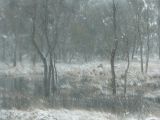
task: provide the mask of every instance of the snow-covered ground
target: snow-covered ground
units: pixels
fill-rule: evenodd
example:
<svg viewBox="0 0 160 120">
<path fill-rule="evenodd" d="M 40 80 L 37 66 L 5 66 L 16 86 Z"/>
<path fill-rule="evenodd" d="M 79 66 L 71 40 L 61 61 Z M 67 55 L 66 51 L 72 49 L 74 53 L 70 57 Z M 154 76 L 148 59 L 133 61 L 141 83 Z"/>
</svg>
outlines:
<svg viewBox="0 0 160 120">
<path fill-rule="evenodd" d="M 70 110 L 62 109 L 60 110 L 39 110 L 27 111 L 9 110 L 0 110 L 0 120 L 138 120 L 138 117 L 136 116 L 129 116 L 129 115 L 125 117 L 123 116 L 114 115 L 110 113 L 102 112 L 89 111 L 79 110 Z M 144 117 L 144 119 L 142 120 L 160 120 L 160 118 L 149 115 L 148 117 Z"/>
<path fill-rule="evenodd" d="M 102 113 L 98 112 L 91 112 L 76 110 L 72 111 L 66 110 L 42 110 L 26 111 L 9 110 L 8 111 L 4 110 L 1 110 L 0 113 L 0 120 L 116 120 L 117 118 L 111 114 Z"/>
<path fill-rule="evenodd" d="M 77 88 L 86 87 L 82 84 L 85 83 L 87 89 L 88 88 L 92 88 L 93 92 L 90 91 L 92 95 L 94 91 L 96 93 L 100 91 L 102 94 L 107 95 L 109 94 L 108 91 L 109 86 L 111 78 L 110 65 L 110 63 L 106 61 L 92 61 L 92 62 L 81 64 L 74 64 L 58 63 L 56 64 L 59 78 L 58 80 L 60 84 L 60 88 L 67 89 L 71 90 L 70 89 L 74 86 Z M 130 90 L 130 94 L 134 93 L 137 89 L 142 89 L 147 92 L 145 96 L 149 96 L 149 94 L 154 91 L 149 91 L 150 89 L 145 90 L 143 86 L 153 86 L 158 87 L 160 86 L 160 82 L 157 81 L 160 77 L 160 61 L 157 59 L 150 59 L 149 67 L 148 69 L 148 73 L 143 75 L 140 71 L 140 63 L 137 59 L 137 61 L 131 61 L 131 62 L 128 74 L 127 81 L 128 90 Z M 12 66 L 13 65 L 9 64 L 0 63 L 0 75 L 10 76 L 11 78 L 16 77 L 23 77 L 27 79 L 28 80 L 36 80 L 38 76 L 42 78 L 43 69 L 43 65 L 42 63 L 38 63 L 34 66 L 28 62 L 23 62 L 25 63 L 18 63 L 16 67 L 12 67 Z M 127 64 L 123 61 L 116 61 L 115 65 L 117 84 L 121 87 L 120 90 L 124 84 L 124 77 L 123 79 L 125 69 Z"/>
<path fill-rule="evenodd" d="M 77 77 L 82 76 L 80 75 L 84 74 L 88 76 L 95 77 L 101 75 L 103 76 L 104 74 L 108 76 L 110 79 L 110 63 L 107 61 L 94 61 L 90 62 L 82 64 L 74 64 L 58 63 L 56 64 L 57 68 L 58 71 L 60 75 L 62 74 L 66 74 Z M 12 66 L 12 64 L 7 64 L 0 62 L 0 74 L 2 74 L 14 76 L 18 76 L 29 77 L 32 75 L 41 74 L 43 71 L 43 64 L 41 63 L 37 63 L 36 66 L 34 66 L 30 63 L 29 62 L 17 63 L 17 66 L 15 67 Z M 146 73 L 150 76 L 156 76 L 156 75 L 160 76 L 160 62 L 159 60 L 151 59 L 149 64 L 148 73 Z M 124 74 L 125 69 L 127 65 L 128 64 L 124 61 L 116 61 L 115 66 L 115 68 L 117 76 Z M 140 72 L 140 61 L 131 61 L 129 71 L 133 74 L 141 73 Z"/>
<path fill-rule="evenodd" d="M 59 74 L 63 74 L 66 73 L 72 75 L 74 74 L 75 76 L 80 74 L 81 75 L 84 73 L 89 75 L 91 76 L 99 74 L 101 72 L 103 76 L 103 73 L 106 73 L 104 74 L 110 73 L 110 63 L 106 61 L 95 61 L 91 62 L 82 64 L 74 64 L 58 63 L 56 64 Z M 21 76 L 28 76 L 36 74 L 41 74 L 43 71 L 43 64 L 41 63 L 37 63 L 34 67 L 31 63 L 27 62 L 21 63 L 17 63 L 17 66 L 15 67 L 12 66 L 12 64 L 7 64 L 0 62 L 0 74 L 3 74 L 16 76 L 20 75 Z M 151 59 L 149 65 L 148 71 L 148 75 L 152 76 L 159 75 L 160 71 L 160 61 L 158 60 Z M 123 61 L 117 61 L 115 64 L 116 75 L 117 73 L 118 75 L 124 73 L 127 63 Z M 140 71 L 140 62 L 138 61 L 131 61 L 129 70 L 134 73 L 134 72 L 139 73 Z"/>
<path fill-rule="evenodd" d="M 93 62 L 82 64 L 73 64 L 57 63 L 58 76 L 62 78 L 59 79 L 61 83 L 60 88 L 62 88 L 66 91 L 72 88 L 75 90 L 82 88 L 93 88 L 86 92 L 87 96 L 92 95 L 99 93 L 99 91 L 105 95 L 109 94 L 107 86 L 111 78 L 110 71 L 110 66 L 109 62 L 103 61 Z M 60 110 L 29 110 L 25 111 L 11 110 L 0 110 L 0 120 L 138 120 L 138 117 L 136 115 L 134 116 L 127 115 L 127 117 L 114 115 L 110 113 L 79 110 L 69 110 L 64 109 Z M 160 84 L 159 80 L 160 76 L 160 61 L 156 60 L 151 60 L 149 64 L 148 74 L 141 74 L 140 69 L 140 61 L 132 61 L 130 67 L 128 75 L 127 83 L 128 87 L 127 90 L 131 92 L 139 89 L 144 90 L 144 97 L 151 97 L 156 98 L 154 97 L 160 96 L 160 92 L 159 88 Z M 34 67 L 30 64 L 27 63 L 19 64 L 15 67 L 12 67 L 12 65 L 8 65 L 0 62 L 0 75 L 4 75 L 12 77 L 17 77 L 21 76 L 27 78 L 27 80 L 35 80 L 34 76 L 42 75 L 43 70 L 43 66 L 40 62 Z M 126 66 L 126 62 L 119 61 L 115 65 L 117 81 L 119 86 L 123 86 L 123 76 Z M 160 107 L 158 107 L 157 110 L 153 111 L 152 114 L 156 111 L 159 118 L 152 115 L 149 115 L 143 119 L 146 120 L 160 120 L 159 109 Z M 63 84 L 63 77 L 65 81 Z M 86 85 L 84 87 L 83 81 Z M 82 79 L 86 77 L 88 79 Z"/>
</svg>

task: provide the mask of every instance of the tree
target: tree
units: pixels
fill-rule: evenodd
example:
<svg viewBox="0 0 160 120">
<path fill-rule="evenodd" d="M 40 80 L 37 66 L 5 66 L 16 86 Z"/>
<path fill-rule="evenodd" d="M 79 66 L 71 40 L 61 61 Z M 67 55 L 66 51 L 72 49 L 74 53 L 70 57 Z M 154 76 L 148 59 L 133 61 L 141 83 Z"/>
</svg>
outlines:
<svg viewBox="0 0 160 120">
<path fill-rule="evenodd" d="M 158 3 L 158 20 L 157 18 L 158 22 L 157 21 L 158 24 L 158 41 L 159 39 L 158 44 L 159 56 L 159 60 L 160 58 L 160 1 L 159 0 L 157 1 Z"/>
<path fill-rule="evenodd" d="M 53 21 L 52 24 L 48 21 L 52 18 L 49 17 L 49 9 L 48 4 L 49 6 L 49 0 L 44 0 L 42 3 L 42 5 L 44 9 L 42 12 L 44 16 L 41 22 L 44 24 L 40 25 L 41 31 L 43 33 L 42 36 L 43 37 L 45 41 L 42 41 L 46 43 L 46 46 L 42 46 L 47 48 L 46 49 L 42 51 L 38 44 L 36 40 L 37 37 L 41 37 L 39 36 L 37 36 L 37 31 L 36 27 L 39 19 L 37 14 L 38 12 L 38 6 L 36 1 L 34 4 L 34 8 L 35 8 L 33 12 L 32 21 L 33 21 L 32 26 L 32 42 L 35 48 L 43 63 L 44 69 L 44 78 L 43 82 L 44 86 L 44 93 L 45 97 L 48 97 L 52 94 L 50 93 L 54 94 L 56 89 L 55 82 L 57 78 L 56 66 L 55 65 L 56 59 L 55 48 L 57 44 L 58 36 L 58 25 L 59 17 L 58 17 L 60 13 L 59 14 L 59 9 L 57 8 L 54 8 L 55 12 L 53 18 L 52 17 Z M 55 7 L 58 5 L 58 7 L 62 4 L 61 2 L 63 1 L 54 1 Z M 51 31 L 52 31 L 53 35 L 54 35 L 52 39 L 51 39 L 49 35 Z M 51 26 L 49 25 L 53 25 L 51 30 L 48 28 Z M 54 56 L 54 61 L 53 59 Z"/>
<path fill-rule="evenodd" d="M 113 30 L 114 38 L 113 47 L 111 51 L 111 57 L 110 61 L 111 63 L 111 67 L 112 81 L 112 94 L 115 95 L 116 95 L 116 78 L 115 69 L 115 65 L 114 67 L 115 61 L 116 51 L 118 46 L 118 42 L 117 33 L 116 34 L 117 30 L 117 23 L 116 19 L 117 9 L 115 2 L 115 0 L 111 1 L 113 2 L 113 7 L 112 5 L 113 13 Z"/>
<path fill-rule="evenodd" d="M 3 44 L 2 48 L 3 47 L 2 60 L 5 61 L 6 59 L 6 37 L 8 36 L 2 36 L 3 43 L 2 46 Z"/>
<path fill-rule="evenodd" d="M 146 59 L 146 64 L 145 71 L 147 74 L 148 68 L 149 59 L 150 51 L 150 28 L 149 15 L 149 7 L 147 4 L 147 46 Z"/>
<path fill-rule="evenodd" d="M 123 37 L 126 44 L 126 46 L 125 44 L 126 48 L 127 62 L 127 66 L 125 70 L 124 77 L 124 95 L 126 95 L 127 89 L 127 77 L 130 65 L 130 54 L 129 45 L 129 41 L 127 35 L 124 35 Z"/>
</svg>

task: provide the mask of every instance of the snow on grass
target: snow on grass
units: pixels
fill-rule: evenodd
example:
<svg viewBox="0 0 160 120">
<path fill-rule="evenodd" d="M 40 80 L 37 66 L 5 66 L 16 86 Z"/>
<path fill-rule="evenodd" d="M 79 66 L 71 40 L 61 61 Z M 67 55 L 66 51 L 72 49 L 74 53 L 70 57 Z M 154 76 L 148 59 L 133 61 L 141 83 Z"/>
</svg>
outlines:
<svg viewBox="0 0 160 120">
<path fill-rule="evenodd" d="M 88 83 L 85 85 L 90 85 L 90 87 L 97 88 L 102 92 L 105 94 L 109 94 L 106 92 L 109 87 L 111 78 L 110 63 L 106 61 L 93 61 L 95 62 L 90 62 L 82 64 L 74 64 L 56 63 L 59 80 L 61 80 L 60 83 L 65 83 L 60 87 L 65 88 L 70 88 L 76 85 L 81 87 L 83 82 L 84 83 Z M 38 63 L 34 66 L 28 62 L 23 62 L 23 64 L 18 63 L 16 67 L 12 67 L 12 65 L 8 65 L 6 64 L 0 63 L 0 74 L 12 77 L 24 77 L 29 80 L 36 80 L 40 77 L 42 78 L 43 69 L 43 65 L 42 63 Z M 160 75 L 160 65 L 158 61 L 152 60 L 149 65 L 149 71 L 148 75 L 140 73 L 140 63 L 137 61 L 133 61 L 131 62 L 129 71 L 127 79 L 127 85 L 130 86 L 140 86 L 145 83 L 150 82 L 151 82 L 149 77 L 148 76 L 149 75 L 152 76 L 156 75 Z M 125 61 L 117 61 L 115 64 L 116 78 L 118 82 L 116 83 L 120 86 L 123 86 L 124 82 L 124 78 L 123 77 L 125 69 L 127 65 Z M 67 82 L 62 82 L 65 80 Z"/>
<path fill-rule="evenodd" d="M 39 109 L 31 111 L 27 110 L 29 111 L 10 110 L 0 110 L 0 120 L 136 120 L 139 118 L 136 116 L 128 116 L 124 117 L 116 115 L 110 113 L 102 112 L 89 111 L 81 110 L 68 110 L 64 109 L 58 110 L 37 110 Z M 160 118 L 150 115 L 149 116 L 143 119 L 144 120 L 160 120 Z"/>
<path fill-rule="evenodd" d="M 150 117 L 146 118 L 146 120 L 160 120 L 160 118 L 154 117 Z"/>
<path fill-rule="evenodd" d="M 78 110 L 71 110 L 73 111 L 63 109 L 61 110 L 42 110 L 26 111 L 10 110 L 1 110 L 0 113 L 0 120 L 117 120 L 117 118 L 111 114 L 110 113 L 106 114 L 108 113 L 93 112 Z"/>
<path fill-rule="evenodd" d="M 111 76 L 110 63 L 106 61 L 93 61 L 95 62 L 91 62 L 82 64 L 72 64 L 58 63 L 56 64 L 58 73 L 58 76 L 65 77 L 65 79 L 68 75 L 68 77 L 73 79 L 76 83 L 77 81 L 81 82 L 81 81 L 84 77 L 91 81 L 90 82 L 90 83 L 99 84 L 108 84 L 111 79 Z M 151 79 L 148 77 L 156 77 L 160 76 L 160 62 L 157 60 L 150 60 L 148 72 L 147 74 L 141 74 L 140 69 L 140 62 L 138 61 L 131 61 L 130 67 L 129 70 L 127 84 L 131 86 L 136 85 L 141 86 L 142 82 L 149 80 Z M 6 64 L 0 63 L 0 74 L 4 74 L 10 76 L 16 77 L 20 76 L 28 78 L 30 80 L 34 80 L 34 77 L 37 75 L 43 75 L 43 64 L 41 63 L 37 63 L 36 66 L 34 66 L 28 62 L 24 62 L 23 64 L 17 64 L 17 66 L 15 67 L 13 67 L 10 65 L 7 66 Z M 120 86 L 124 84 L 124 80 L 123 78 L 124 72 L 126 68 L 127 64 L 125 61 L 117 61 L 115 64 L 115 66 L 116 76 Z"/>
</svg>

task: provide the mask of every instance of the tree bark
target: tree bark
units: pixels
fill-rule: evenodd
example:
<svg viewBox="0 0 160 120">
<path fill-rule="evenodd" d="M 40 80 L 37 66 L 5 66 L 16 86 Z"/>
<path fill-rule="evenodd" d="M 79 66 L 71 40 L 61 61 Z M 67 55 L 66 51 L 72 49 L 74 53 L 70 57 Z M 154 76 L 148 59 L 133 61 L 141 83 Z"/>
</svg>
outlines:
<svg viewBox="0 0 160 120">
<path fill-rule="evenodd" d="M 56 56 L 54 52 L 54 59 L 52 63 L 52 70 L 53 68 L 52 73 L 52 77 L 53 75 L 52 82 L 52 93 L 54 94 L 56 90 L 57 76 L 56 62 Z"/>
<path fill-rule="evenodd" d="M 44 90 L 44 95 L 45 97 L 49 97 L 50 93 L 49 95 L 50 86 L 49 88 L 48 74 L 48 71 L 47 58 L 43 55 L 38 46 L 35 40 L 36 28 L 36 5 L 35 8 L 34 14 L 32 20 L 33 20 L 32 31 L 32 42 L 41 59 L 43 63 L 44 67 L 44 72 L 43 70 L 44 74 L 43 82 L 44 88 L 43 86 Z"/>
<path fill-rule="evenodd" d="M 140 17 L 139 12 L 137 18 L 138 16 L 137 20 L 138 19 L 137 23 L 138 21 L 138 27 L 137 25 L 138 29 L 138 32 L 140 44 L 140 56 L 141 62 L 140 60 L 141 64 L 141 72 L 143 73 L 144 70 L 143 65 L 143 42 L 141 36 L 140 23 Z"/>
<path fill-rule="evenodd" d="M 130 59 L 129 52 L 130 54 L 129 49 L 129 45 L 128 41 L 129 43 L 127 36 L 126 38 L 126 46 L 127 60 L 127 65 L 124 76 L 124 97 L 126 95 L 127 89 L 127 77 L 130 64 Z"/>
<path fill-rule="evenodd" d="M 136 34 L 135 37 L 133 44 L 132 57 L 132 61 L 134 58 L 136 48 L 137 38 Z"/>
<path fill-rule="evenodd" d="M 13 62 L 13 66 L 16 67 L 17 63 L 17 39 L 15 34 L 15 46 L 14 51 Z"/>
<path fill-rule="evenodd" d="M 147 6 L 147 46 L 146 59 L 146 66 L 145 71 L 147 74 L 149 61 L 150 49 L 150 37 L 149 24 L 149 8 Z"/>
<path fill-rule="evenodd" d="M 112 49 L 111 52 L 111 60 L 110 58 L 111 68 L 112 82 L 112 94 L 115 95 L 116 95 L 116 77 L 114 64 L 115 62 L 115 58 L 116 52 L 118 45 L 117 35 L 116 32 L 117 28 L 116 21 L 116 13 L 117 9 L 116 8 L 115 1 L 113 0 L 113 26 L 114 32 L 113 30 L 114 34 L 114 40 L 113 44 L 114 44 Z"/>
<path fill-rule="evenodd" d="M 160 58 L 160 1 L 158 0 L 158 48 L 159 60 Z"/>
<path fill-rule="evenodd" d="M 54 54 L 54 59 L 55 59 L 55 48 L 57 43 L 58 35 L 58 20 L 56 15 L 59 13 L 54 13 L 56 14 L 54 20 L 53 40 L 51 42 L 49 35 L 49 15 L 48 4 L 48 0 L 44 0 L 44 15 L 42 31 L 45 39 L 45 41 L 47 45 L 47 49 L 45 53 L 43 53 L 39 46 L 37 44 L 35 39 L 36 23 L 36 6 L 34 7 L 35 9 L 34 14 L 32 20 L 33 18 L 32 35 L 32 42 L 42 61 L 44 66 L 44 84 L 44 96 L 46 97 L 50 97 L 51 94 L 54 94 L 55 90 L 56 90 L 55 79 L 57 79 L 57 75 L 55 63 L 56 62 L 55 60 L 53 61 L 53 52 Z M 54 64 L 52 63 L 54 62 Z"/>
<path fill-rule="evenodd" d="M 3 38 L 3 53 L 2 58 L 4 62 L 6 58 L 6 45 L 5 38 Z"/>
</svg>

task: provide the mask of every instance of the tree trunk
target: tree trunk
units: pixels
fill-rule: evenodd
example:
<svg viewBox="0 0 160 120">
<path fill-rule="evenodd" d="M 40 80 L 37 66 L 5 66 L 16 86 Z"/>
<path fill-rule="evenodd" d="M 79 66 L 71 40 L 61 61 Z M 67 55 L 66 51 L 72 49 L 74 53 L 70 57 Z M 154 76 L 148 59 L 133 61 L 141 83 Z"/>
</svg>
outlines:
<svg viewBox="0 0 160 120">
<path fill-rule="evenodd" d="M 36 2 L 35 5 L 34 14 L 32 20 L 33 18 L 32 32 L 32 39 L 31 37 L 33 45 L 34 46 L 42 61 L 44 66 L 44 72 L 43 70 L 44 76 L 43 80 L 44 88 L 44 95 L 45 97 L 49 97 L 50 93 L 50 91 L 49 93 L 50 89 L 49 84 L 50 84 L 48 78 L 48 71 L 47 58 L 43 55 L 38 46 L 35 40 L 36 28 Z"/>
<path fill-rule="evenodd" d="M 158 52 L 159 56 L 159 60 L 160 58 L 160 1 L 158 0 L 158 50 L 159 54 Z"/>
<path fill-rule="evenodd" d="M 44 62 L 43 60 L 44 68 L 44 93 L 45 97 L 49 97 L 50 95 L 50 86 L 49 88 L 50 85 L 48 77 L 48 67 L 46 59 L 45 60 Z"/>
<path fill-rule="evenodd" d="M 17 64 L 17 39 L 15 35 L 15 46 L 14 50 L 13 63 L 14 68 Z"/>
<path fill-rule="evenodd" d="M 20 49 L 19 52 L 19 62 L 22 63 L 22 53 Z"/>
<path fill-rule="evenodd" d="M 135 37 L 133 45 L 132 56 L 132 61 L 134 58 L 136 48 L 137 38 L 136 34 Z"/>
<path fill-rule="evenodd" d="M 44 29 L 42 29 L 43 34 L 45 39 L 47 43 L 47 50 L 45 54 L 42 51 L 36 42 L 35 38 L 36 30 L 36 22 L 37 18 L 36 13 L 36 2 L 34 5 L 34 13 L 32 17 L 33 24 L 32 29 L 32 42 L 37 52 L 40 57 L 41 61 L 43 62 L 44 68 L 43 73 L 44 71 L 44 82 L 43 80 L 44 88 L 44 95 L 46 98 L 50 97 L 51 93 L 54 93 L 55 91 L 55 77 L 57 80 L 57 72 L 54 71 L 56 71 L 55 60 L 54 61 L 54 66 L 53 64 L 52 55 L 55 50 L 56 45 L 58 37 L 58 33 L 57 22 L 59 21 L 57 21 L 54 23 L 55 31 L 53 31 L 54 36 L 53 39 L 54 40 L 53 43 L 50 41 L 49 32 L 49 28 L 48 30 L 49 23 L 48 6 L 48 0 L 45 0 L 44 3 L 45 10 L 44 17 L 45 15 L 44 23 L 43 25 Z M 55 58 L 55 55 L 54 56 Z"/>
<path fill-rule="evenodd" d="M 4 37 L 3 39 L 3 53 L 2 58 L 4 62 L 6 58 L 6 45 Z"/>
<path fill-rule="evenodd" d="M 52 93 L 54 94 L 56 90 L 56 85 L 57 79 L 57 75 L 56 62 L 56 56 L 54 52 L 54 59 L 52 63 L 52 69 L 53 67 L 52 74 L 53 78 L 52 79 Z"/>
<path fill-rule="evenodd" d="M 145 71 L 147 74 L 149 61 L 150 47 L 150 37 L 149 24 L 149 13 L 148 9 L 150 8 L 147 8 L 147 46 L 146 59 L 146 66 Z"/>
<path fill-rule="evenodd" d="M 140 46 L 140 52 L 141 64 L 141 71 L 143 74 L 144 69 L 143 68 L 143 44 L 141 39 Z"/>
<path fill-rule="evenodd" d="M 125 71 L 124 78 L 124 97 L 126 95 L 127 89 L 127 76 L 130 64 L 130 60 L 129 51 L 129 45 L 128 41 L 129 43 L 128 38 L 125 39 L 127 39 L 126 43 L 126 47 L 127 59 L 127 67 Z"/>
<path fill-rule="evenodd" d="M 37 57 L 36 53 L 33 53 L 31 57 L 33 65 L 34 67 L 36 65 L 36 61 Z"/>
<path fill-rule="evenodd" d="M 113 22 L 114 36 L 114 40 L 113 45 L 114 43 L 113 47 L 111 51 L 111 60 L 110 58 L 111 68 L 112 82 L 112 94 L 115 95 L 116 95 L 116 77 L 114 65 L 116 52 L 118 44 L 117 36 L 116 32 L 117 28 L 116 21 L 116 8 L 115 1 L 113 0 Z"/>
<path fill-rule="evenodd" d="M 111 64 L 111 68 L 112 80 L 112 94 L 115 95 L 116 95 L 116 78 L 114 66 L 115 55 L 116 49 L 113 49 L 111 53 L 111 62 L 110 60 Z"/>
<path fill-rule="evenodd" d="M 159 60 L 160 58 L 160 32 L 158 36 L 159 42 L 158 46 L 159 52 Z"/>
<path fill-rule="evenodd" d="M 141 66 L 141 70 L 142 74 L 144 70 L 143 67 L 143 42 L 141 36 L 140 23 L 140 15 L 138 14 L 137 18 L 138 16 L 138 27 L 137 25 L 138 29 L 138 32 L 140 44 L 140 52 Z"/>
</svg>

